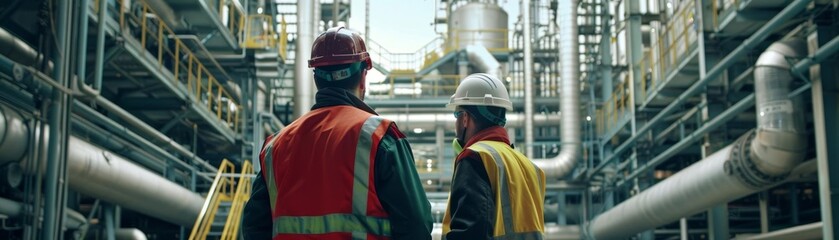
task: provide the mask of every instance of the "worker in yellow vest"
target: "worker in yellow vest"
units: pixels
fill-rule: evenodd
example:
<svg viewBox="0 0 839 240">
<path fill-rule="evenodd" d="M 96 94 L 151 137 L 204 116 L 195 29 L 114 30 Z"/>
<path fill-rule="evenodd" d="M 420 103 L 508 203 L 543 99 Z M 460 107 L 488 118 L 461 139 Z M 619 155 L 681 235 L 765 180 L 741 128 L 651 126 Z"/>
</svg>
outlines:
<svg viewBox="0 0 839 240">
<path fill-rule="evenodd" d="M 543 171 L 536 166 L 523 154 L 513 149 L 504 126 L 506 122 L 505 112 L 513 109 L 506 88 L 497 76 L 481 73 L 468 76 L 462 80 L 447 106 L 454 109 L 454 115 L 456 119 L 456 138 L 453 142 L 456 156 L 454 172 L 447 210 L 443 220 L 443 239 L 451 240 L 468 239 L 543 239 L 544 227 L 544 216 L 545 176 Z"/>
</svg>

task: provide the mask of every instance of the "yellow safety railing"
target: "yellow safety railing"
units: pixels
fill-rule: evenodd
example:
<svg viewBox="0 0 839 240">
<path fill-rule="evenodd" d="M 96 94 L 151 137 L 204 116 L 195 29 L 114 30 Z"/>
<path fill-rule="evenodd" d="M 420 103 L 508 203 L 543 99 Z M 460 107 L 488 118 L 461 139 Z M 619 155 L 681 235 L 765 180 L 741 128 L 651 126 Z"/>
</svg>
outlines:
<svg viewBox="0 0 839 240">
<path fill-rule="evenodd" d="M 680 63 L 683 59 L 683 55 L 687 53 L 692 44 L 696 42 L 697 32 L 694 28 L 694 9 L 695 5 L 694 1 L 688 1 L 684 4 L 681 4 L 669 22 L 665 25 L 664 29 L 656 33 L 657 45 L 649 47 L 654 53 L 646 54 L 642 60 L 638 64 L 641 68 L 641 85 L 638 93 L 645 101 L 649 96 L 649 92 L 665 79 L 667 73 Z"/>
<path fill-rule="evenodd" d="M 141 46 L 155 56 L 158 69 L 165 69 L 171 72 L 174 78 L 170 81 L 185 84 L 193 101 L 204 106 L 221 121 L 226 123 L 229 128 L 238 131 L 239 121 L 239 114 L 241 107 L 212 73 L 202 64 L 197 56 L 179 38 L 172 38 L 168 36 L 175 36 L 175 32 L 162 21 L 157 16 L 145 1 L 135 1 L 139 4 L 139 9 L 129 11 L 126 4 L 122 4 L 127 0 L 117 0 L 118 4 L 121 29 L 139 38 Z"/>
<path fill-rule="evenodd" d="M 445 53 L 449 53 L 450 51 L 457 50 L 462 45 L 468 45 L 472 43 L 477 43 L 502 46 L 503 47 L 487 47 L 490 52 L 509 52 L 509 29 L 481 29 L 477 30 L 465 29 L 450 29 L 450 31 L 454 31 L 450 36 L 454 37 L 451 39 L 447 39 Z"/>
<path fill-rule="evenodd" d="M 242 169 L 238 177 L 235 176 L 235 167 L 230 161 L 224 159 L 214 180 L 198 218 L 195 223 L 189 237 L 190 240 L 197 239 L 205 239 L 210 231 L 220 204 L 223 202 L 230 202 L 230 207 L 220 239 L 225 240 L 232 240 L 237 239 L 241 224 L 240 220 L 242 216 L 244 207 L 250 196 L 254 171 L 250 161 L 244 161 L 242 165 Z"/>
<path fill-rule="evenodd" d="M 288 35 L 287 30 L 287 23 L 285 20 L 284 15 L 283 15 L 279 24 L 280 31 L 279 36 L 278 43 L 277 41 L 278 47 L 278 52 L 281 59 L 286 60 L 287 58 Z"/>
<path fill-rule="evenodd" d="M 228 175 L 235 172 L 235 165 L 226 159 L 224 159 L 218 169 L 218 171 L 199 215 L 193 227 L 189 237 L 190 240 L 205 239 L 207 235 L 210 231 L 217 211 L 219 206 L 222 201 L 231 201 L 235 195 L 234 188 L 236 183 L 234 177 Z"/>
<path fill-rule="evenodd" d="M 629 100 L 630 95 L 628 89 L 629 86 L 626 83 L 630 82 L 628 76 L 617 87 L 612 93 L 611 97 L 606 101 L 600 109 L 596 111 L 597 134 L 603 134 L 607 130 L 615 127 L 621 118 L 623 116 L 627 113 L 630 101 Z"/>
<path fill-rule="evenodd" d="M 219 0 L 219 6 L 218 10 L 224 25 L 227 26 L 229 31 L 236 36 L 237 41 L 241 43 L 243 38 L 242 37 L 244 30 L 245 18 L 246 16 L 242 7 L 237 1 L 233 0 Z"/>
<path fill-rule="evenodd" d="M 252 49 L 261 49 L 275 47 L 277 42 L 273 19 L 270 15 L 260 14 L 248 16 L 245 32 L 245 40 L 243 43 L 242 47 Z"/>
<path fill-rule="evenodd" d="M 238 235 L 241 224 L 241 219 L 246 201 L 248 201 L 251 194 L 252 183 L 252 177 L 254 173 L 253 167 L 249 161 L 244 161 L 236 188 L 236 191 L 233 197 L 231 207 L 221 236 L 221 240 L 234 240 L 238 238 Z"/>
<path fill-rule="evenodd" d="M 386 79 L 385 84 L 372 84 L 368 89 L 368 93 L 371 98 L 391 98 L 397 96 L 404 96 L 413 98 L 430 97 L 439 97 L 443 96 L 448 97 L 455 91 L 459 83 L 460 79 L 460 75 L 437 75 L 423 77 L 429 81 L 423 82 L 419 82 L 423 79 L 417 77 L 415 73 L 409 72 L 396 71 L 391 73 Z M 404 82 L 396 83 L 396 79 L 409 80 L 409 82 Z"/>
</svg>

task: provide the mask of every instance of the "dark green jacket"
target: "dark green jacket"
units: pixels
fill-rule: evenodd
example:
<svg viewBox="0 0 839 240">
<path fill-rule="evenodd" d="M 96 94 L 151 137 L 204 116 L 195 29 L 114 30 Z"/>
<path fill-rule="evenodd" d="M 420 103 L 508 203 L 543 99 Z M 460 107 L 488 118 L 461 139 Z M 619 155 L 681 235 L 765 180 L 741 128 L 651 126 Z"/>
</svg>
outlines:
<svg viewBox="0 0 839 240">
<path fill-rule="evenodd" d="M 391 226 L 392 239 L 431 239 L 430 235 L 433 222 L 428 201 L 414 165 L 413 155 L 407 139 L 388 132 L 380 142 L 377 151 L 374 169 L 375 174 L 374 179 L 378 197 L 384 208 L 388 213 Z M 262 174 L 258 173 L 253 185 L 252 196 L 244 208 L 242 230 L 245 239 L 271 239 L 272 233 L 271 229 L 272 225 L 270 202 L 266 184 Z M 376 114 L 372 109 L 348 91 L 340 89 L 328 88 L 317 91 L 316 102 L 312 110 L 324 107 L 343 105 L 353 106 L 371 113 Z"/>
</svg>

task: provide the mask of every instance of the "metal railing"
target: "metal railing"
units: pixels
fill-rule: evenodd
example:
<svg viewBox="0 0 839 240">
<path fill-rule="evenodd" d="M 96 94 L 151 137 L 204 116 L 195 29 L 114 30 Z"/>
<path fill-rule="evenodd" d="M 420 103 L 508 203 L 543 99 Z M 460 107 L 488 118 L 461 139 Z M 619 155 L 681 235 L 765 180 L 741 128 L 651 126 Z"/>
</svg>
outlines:
<svg viewBox="0 0 839 240">
<path fill-rule="evenodd" d="M 672 69 L 684 60 L 682 57 L 689 52 L 692 44 L 696 42 L 697 38 L 697 29 L 694 29 L 695 25 L 694 11 L 695 5 L 695 1 L 689 1 L 679 7 L 665 27 L 664 30 L 656 34 L 656 45 L 650 47 L 651 51 L 645 55 L 641 62 L 637 63 L 640 67 L 641 71 L 641 79 L 639 93 L 642 99 L 647 100 L 650 95 L 648 93 L 661 83 Z"/>
<path fill-rule="evenodd" d="M 626 83 L 630 82 L 628 74 L 622 83 L 620 83 L 607 101 L 605 101 L 602 107 L 596 111 L 596 130 L 598 135 L 604 134 L 608 130 L 616 127 L 622 117 L 628 113 L 628 107 L 630 95 L 628 89 L 629 86 Z"/>
<path fill-rule="evenodd" d="M 490 52 L 509 52 L 509 29 L 482 29 L 478 30 L 458 29 L 453 29 L 454 33 L 451 34 L 455 36 L 451 39 L 447 39 L 447 45 L 445 51 L 445 53 L 456 50 L 462 45 L 489 43 L 491 45 L 498 45 L 504 47 L 494 47 L 486 46 Z"/>
<path fill-rule="evenodd" d="M 199 215 L 193 227 L 189 237 L 190 240 L 205 239 L 210 230 L 221 201 L 231 201 L 235 195 L 234 188 L 236 182 L 233 176 L 224 176 L 227 174 L 235 172 L 235 165 L 226 159 L 224 159 L 221 164 Z"/>
<path fill-rule="evenodd" d="M 252 188 L 251 184 L 254 173 L 253 167 L 249 161 L 243 161 L 242 169 L 238 176 L 235 174 L 235 166 L 225 158 L 221 164 L 206 199 L 198 218 L 196 220 L 189 237 L 190 240 L 197 239 L 205 239 L 210 231 L 221 202 L 229 202 L 230 206 L 221 235 L 221 240 L 230 240 L 237 239 L 241 224 L 240 220 L 242 216 L 245 204 L 249 199 Z"/>
<path fill-rule="evenodd" d="M 222 20 L 224 26 L 228 27 L 228 31 L 234 35 L 240 44 L 242 42 L 245 25 L 245 19 L 246 15 L 242 7 L 238 1 L 234 0 L 219 0 L 219 4 L 218 13 Z"/>
<path fill-rule="evenodd" d="M 411 72 L 392 72 L 383 83 L 375 84 L 371 84 L 367 89 L 370 99 L 379 99 L 399 97 L 415 98 L 426 97 L 449 97 L 456 89 L 460 80 L 460 75 L 431 75 L 420 78 L 415 74 Z M 401 82 L 396 82 L 398 80 Z"/>
<path fill-rule="evenodd" d="M 252 186 L 252 177 L 254 173 L 254 170 L 251 162 L 247 160 L 243 162 L 242 168 L 236 188 L 236 192 L 233 196 L 229 213 L 221 236 L 221 240 L 233 240 L 238 239 L 238 235 L 241 224 L 241 219 L 246 201 L 248 201 L 251 194 Z"/>
<path fill-rule="evenodd" d="M 194 53 L 179 38 L 172 38 L 176 33 L 158 17 L 145 1 L 135 1 L 140 4 L 138 9 L 131 10 L 124 4 L 126 0 L 117 0 L 120 28 L 124 31 L 139 38 L 142 47 L 156 57 L 157 66 L 159 70 L 165 69 L 171 72 L 174 78 L 170 81 L 185 84 L 189 95 L 195 103 L 203 105 L 221 121 L 227 124 L 228 128 L 238 131 L 239 121 L 239 114 L 241 107 L 212 73 L 208 70 Z"/>
</svg>

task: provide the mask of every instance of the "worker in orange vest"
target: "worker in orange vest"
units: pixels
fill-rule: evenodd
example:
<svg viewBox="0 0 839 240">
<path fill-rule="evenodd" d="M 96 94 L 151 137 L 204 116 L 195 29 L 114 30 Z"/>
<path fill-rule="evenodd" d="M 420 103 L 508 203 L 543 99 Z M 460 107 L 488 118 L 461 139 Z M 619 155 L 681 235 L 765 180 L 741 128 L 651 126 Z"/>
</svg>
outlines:
<svg viewBox="0 0 839 240">
<path fill-rule="evenodd" d="M 358 34 L 342 27 L 336 27 L 328 30 L 315 39 L 309 64 L 314 70 L 315 82 L 318 90 L 312 111 L 300 117 L 279 133 L 267 138 L 259 155 L 261 170 L 254 182 L 253 193 L 243 213 L 243 233 L 246 239 L 322 239 L 326 240 L 405 239 L 430 239 L 432 224 L 430 206 L 414 165 L 413 155 L 405 136 L 392 121 L 381 117 L 363 101 L 367 71 L 371 69 L 372 63 L 363 40 Z"/>
</svg>

